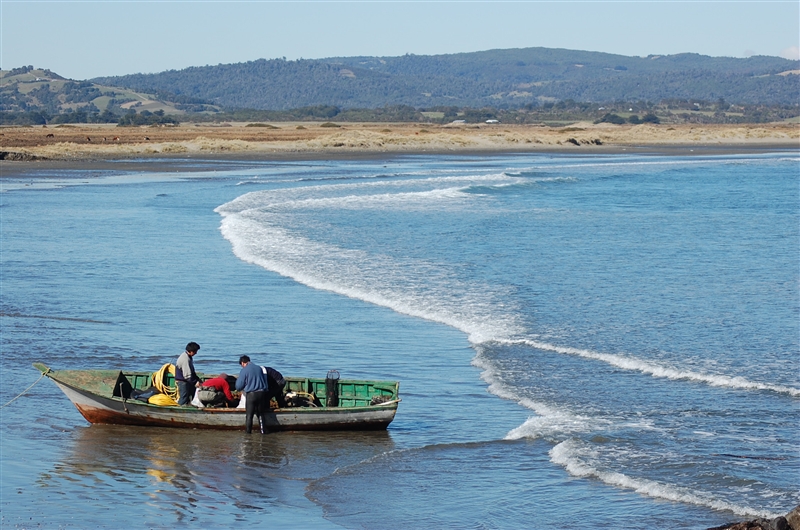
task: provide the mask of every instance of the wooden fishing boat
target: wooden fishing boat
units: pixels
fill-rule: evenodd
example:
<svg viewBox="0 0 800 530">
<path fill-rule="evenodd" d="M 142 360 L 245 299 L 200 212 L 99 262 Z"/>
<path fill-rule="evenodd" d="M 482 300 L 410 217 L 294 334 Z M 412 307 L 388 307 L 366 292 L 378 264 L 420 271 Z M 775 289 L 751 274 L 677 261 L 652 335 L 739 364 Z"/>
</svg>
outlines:
<svg viewBox="0 0 800 530">
<path fill-rule="evenodd" d="M 191 406 L 162 406 L 130 398 L 137 393 L 151 387 L 153 372 L 125 372 L 118 370 L 53 370 L 41 363 L 34 363 L 34 367 L 57 384 L 89 423 L 174 427 L 204 429 L 243 430 L 245 425 L 245 410 L 233 408 L 198 408 Z M 399 382 L 391 381 L 338 380 L 335 384 L 338 402 L 335 406 L 327 406 L 326 378 L 291 378 L 286 378 L 286 391 L 306 395 L 313 394 L 319 406 L 298 406 L 274 409 L 265 415 L 265 427 L 270 431 L 331 430 L 385 430 L 395 416 L 399 402 Z"/>
</svg>

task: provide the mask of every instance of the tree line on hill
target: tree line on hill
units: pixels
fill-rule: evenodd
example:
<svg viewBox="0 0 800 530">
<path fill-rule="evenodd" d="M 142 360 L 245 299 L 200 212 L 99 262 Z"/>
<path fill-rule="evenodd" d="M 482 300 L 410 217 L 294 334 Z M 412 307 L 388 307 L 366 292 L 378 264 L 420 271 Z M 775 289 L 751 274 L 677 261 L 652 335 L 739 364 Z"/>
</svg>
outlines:
<svg viewBox="0 0 800 530">
<path fill-rule="evenodd" d="M 167 115 L 161 110 L 153 112 L 145 110 L 139 113 L 132 109 L 121 116 L 107 110 L 94 112 L 84 109 L 55 115 L 51 115 L 44 111 L 12 112 L 6 112 L 0 111 L 0 125 L 7 126 L 21 126 L 59 124 L 80 124 L 115 123 L 119 126 L 178 125 L 180 121 L 173 115 Z"/>
<path fill-rule="evenodd" d="M 284 110 L 321 105 L 332 105 L 343 108 L 378 108 L 387 105 L 406 105 L 418 108 L 441 106 L 516 108 L 528 104 L 567 99 L 597 103 L 611 101 L 658 101 L 669 99 L 725 100 L 735 104 L 782 105 L 800 102 L 800 76 L 786 73 L 800 70 L 800 61 L 761 56 L 743 59 L 683 54 L 668 56 L 631 57 L 601 53 L 540 48 L 529 48 L 434 56 L 358 57 L 290 61 L 277 59 L 172 70 L 155 74 L 138 74 L 93 79 L 97 83 L 148 91 L 159 90 L 199 99 L 229 108 Z"/>
<path fill-rule="evenodd" d="M 667 100 L 657 104 L 645 102 L 613 102 L 600 105 L 570 100 L 527 106 L 515 109 L 504 109 L 493 107 L 474 108 L 451 106 L 430 107 L 419 109 L 409 106 L 388 106 L 376 109 L 344 109 L 330 105 L 292 109 L 284 111 L 267 111 L 255 109 L 239 109 L 218 113 L 214 115 L 189 115 L 182 117 L 183 121 L 200 123 L 209 121 L 260 122 L 317 121 L 333 120 L 344 122 L 412 122 L 446 124 L 458 120 L 472 124 L 493 120 L 508 124 L 537 124 L 556 125 L 579 121 L 587 121 L 613 123 L 693 123 L 702 124 L 725 123 L 763 123 L 780 121 L 800 116 L 800 109 L 796 106 L 730 105 L 721 99 L 714 102 L 705 102 L 697 100 Z"/>
<path fill-rule="evenodd" d="M 640 57 L 544 48 L 532 48 L 434 56 L 358 57 L 289 61 L 282 59 L 256 61 L 81 81 L 67 80 L 50 71 L 29 66 L 0 72 L 0 124 L 13 125 L 56 123 L 116 123 L 126 126 L 215 121 L 313 121 L 317 120 L 446 123 L 457 120 L 473 123 L 494 119 L 507 123 L 558 123 L 572 121 L 638 122 L 651 115 L 666 123 L 752 123 L 783 120 L 800 116 L 800 62 L 773 57 L 717 58 L 692 54 Z M 140 105 L 147 100 L 150 111 Z"/>
<path fill-rule="evenodd" d="M 387 106 L 373 109 L 345 108 L 323 105 L 276 111 L 253 109 L 233 109 L 212 113 L 165 114 L 163 110 L 155 111 L 129 109 L 123 113 L 82 109 L 61 114 L 51 115 L 44 111 L 10 112 L 0 111 L 0 125 L 13 126 L 78 123 L 116 123 L 120 126 L 176 125 L 182 122 L 196 123 L 243 122 L 314 122 L 335 120 L 341 122 L 393 122 L 445 124 L 457 121 L 474 124 L 492 120 L 507 124 L 530 124 L 559 125 L 580 121 L 617 124 L 663 123 L 732 124 L 777 122 L 800 117 L 800 107 L 788 105 L 730 105 L 721 99 L 715 102 L 695 100 L 666 100 L 656 104 L 645 102 L 613 102 L 600 105 L 569 100 L 510 109 L 491 107 L 476 108 L 452 106 L 418 108 L 402 105 Z"/>
</svg>

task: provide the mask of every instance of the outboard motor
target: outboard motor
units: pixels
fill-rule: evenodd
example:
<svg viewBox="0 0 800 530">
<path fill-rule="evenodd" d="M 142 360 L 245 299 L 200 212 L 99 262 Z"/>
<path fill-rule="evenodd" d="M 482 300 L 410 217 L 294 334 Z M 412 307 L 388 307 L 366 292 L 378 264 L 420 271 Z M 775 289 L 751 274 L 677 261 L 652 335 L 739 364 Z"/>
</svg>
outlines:
<svg viewBox="0 0 800 530">
<path fill-rule="evenodd" d="M 337 370 L 329 370 L 326 376 L 326 407 L 337 407 L 339 399 L 338 392 L 338 386 L 340 375 Z"/>
</svg>

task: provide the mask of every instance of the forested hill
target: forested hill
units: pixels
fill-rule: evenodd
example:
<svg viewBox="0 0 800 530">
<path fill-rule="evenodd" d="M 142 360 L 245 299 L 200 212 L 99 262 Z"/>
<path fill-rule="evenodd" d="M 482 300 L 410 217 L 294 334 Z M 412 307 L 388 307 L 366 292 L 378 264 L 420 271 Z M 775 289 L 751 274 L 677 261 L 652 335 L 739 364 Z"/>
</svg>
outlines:
<svg viewBox="0 0 800 530">
<path fill-rule="evenodd" d="M 333 105 L 344 108 L 375 108 L 387 105 L 408 105 L 419 108 L 440 106 L 511 107 L 568 99 L 587 102 L 638 101 L 658 102 L 669 99 L 713 101 L 723 99 L 729 103 L 746 104 L 793 105 L 800 101 L 800 62 L 773 57 L 759 56 L 743 59 L 685 54 L 664 56 L 632 57 L 604 53 L 541 48 L 527 48 L 432 56 L 407 55 L 399 57 L 344 57 L 315 60 L 262 59 L 244 63 L 189 68 L 153 74 L 138 74 L 93 79 L 95 83 L 144 91 L 164 91 L 233 108 L 286 109 L 317 105 Z"/>
</svg>

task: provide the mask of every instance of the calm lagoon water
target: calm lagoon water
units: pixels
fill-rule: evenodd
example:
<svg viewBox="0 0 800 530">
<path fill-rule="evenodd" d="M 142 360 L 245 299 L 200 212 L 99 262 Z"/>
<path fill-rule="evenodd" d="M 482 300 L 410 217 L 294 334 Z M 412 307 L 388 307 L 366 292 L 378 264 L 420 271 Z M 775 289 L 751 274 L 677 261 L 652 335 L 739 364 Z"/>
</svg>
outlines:
<svg viewBox="0 0 800 530">
<path fill-rule="evenodd" d="M 321 376 L 337 368 L 345 378 L 400 379 L 403 402 L 387 433 L 288 433 L 265 435 L 88 425 L 57 387 L 45 379 L 1 411 L 2 527 L 171 527 L 183 523 L 221 527 L 265 523 L 318 528 L 705 528 L 749 517 L 782 515 L 800 502 L 800 292 L 800 158 L 796 152 L 738 156 L 542 155 L 475 157 L 412 156 L 366 161 L 263 162 L 175 164 L 133 173 L 80 170 L 43 171 L 34 178 L 3 177 L 0 210 L 2 216 L 1 401 L 7 403 L 38 378 L 34 360 L 59 368 L 117 368 L 154 370 L 175 359 L 190 339 L 203 346 L 195 360 L 198 371 L 236 373 L 238 356 L 244 353 L 289 375 Z"/>
</svg>

